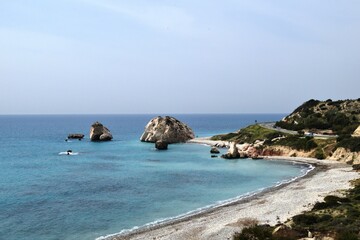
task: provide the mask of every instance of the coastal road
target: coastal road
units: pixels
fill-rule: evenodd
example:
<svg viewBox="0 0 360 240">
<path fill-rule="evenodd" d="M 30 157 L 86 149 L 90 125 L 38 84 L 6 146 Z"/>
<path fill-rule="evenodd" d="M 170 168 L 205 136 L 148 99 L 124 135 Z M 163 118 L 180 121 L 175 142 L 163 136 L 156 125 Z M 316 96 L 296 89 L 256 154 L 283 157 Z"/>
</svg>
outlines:
<svg viewBox="0 0 360 240">
<path fill-rule="evenodd" d="M 275 130 L 281 132 L 294 135 L 298 134 L 298 132 L 296 131 L 289 130 L 278 127 L 275 126 L 275 122 L 266 122 L 262 123 L 257 123 L 261 126 L 265 128 L 272 129 L 270 130 Z M 339 136 L 337 135 L 329 135 L 317 134 L 315 133 L 311 135 L 315 138 L 323 139 L 327 139 L 336 138 Z"/>
<path fill-rule="evenodd" d="M 265 122 L 263 123 L 258 123 L 258 125 L 262 126 L 262 127 L 281 132 L 293 135 L 295 135 L 299 133 L 296 131 L 289 130 L 278 127 L 275 126 L 275 122 Z"/>
</svg>

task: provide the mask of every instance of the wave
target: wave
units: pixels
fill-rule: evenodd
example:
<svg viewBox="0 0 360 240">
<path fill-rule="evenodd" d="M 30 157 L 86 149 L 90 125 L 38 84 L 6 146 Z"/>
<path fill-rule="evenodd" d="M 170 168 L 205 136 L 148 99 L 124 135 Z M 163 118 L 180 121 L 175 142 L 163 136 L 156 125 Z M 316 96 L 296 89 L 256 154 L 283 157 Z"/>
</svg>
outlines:
<svg viewBox="0 0 360 240">
<path fill-rule="evenodd" d="M 76 152 L 60 152 L 59 155 L 77 155 L 80 153 Z"/>
<path fill-rule="evenodd" d="M 292 161 L 287 162 L 295 165 L 305 166 L 307 167 L 301 170 L 302 174 L 293 178 L 276 182 L 274 186 L 261 188 L 254 191 L 243 194 L 236 197 L 221 201 L 217 201 L 216 203 L 181 214 L 173 217 L 158 219 L 154 221 L 141 226 L 135 226 L 129 229 L 124 229 L 119 232 L 96 238 L 96 240 L 107 240 L 113 237 L 129 234 L 137 231 L 150 229 L 154 227 L 159 227 L 189 218 L 196 215 L 208 212 L 215 209 L 233 204 L 245 199 L 251 197 L 267 190 L 270 190 L 295 181 L 305 176 L 316 168 L 312 164 L 307 163 Z M 275 160 L 267 160 L 270 161 L 277 161 Z"/>
</svg>

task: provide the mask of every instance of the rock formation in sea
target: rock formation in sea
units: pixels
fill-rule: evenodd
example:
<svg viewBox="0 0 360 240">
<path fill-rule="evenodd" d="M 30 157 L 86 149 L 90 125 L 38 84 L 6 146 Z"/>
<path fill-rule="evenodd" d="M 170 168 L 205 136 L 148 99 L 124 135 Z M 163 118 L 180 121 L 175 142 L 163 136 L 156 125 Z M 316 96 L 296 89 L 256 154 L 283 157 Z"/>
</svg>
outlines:
<svg viewBox="0 0 360 240">
<path fill-rule="evenodd" d="M 168 116 L 164 117 L 158 116 L 149 121 L 145 128 L 145 130 L 140 139 L 141 141 L 148 142 L 164 141 L 170 144 L 175 143 L 185 142 L 195 137 L 193 132 L 191 128 L 190 128 L 185 124 L 181 122 L 173 117 Z"/>
<path fill-rule="evenodd" d="M 168 148 L 168 143 L 164 141 L 159 140 L 155 142 L 155 148 L 159 150 L 167 150 Z"/>
<path fill-rule="evenodd" d="M 227 159 L 235 159 L 240 157 L 239 151 L 237 147 L 235 142 L 231 142 L 230 145 L 230 147 L 227 153 L 221 156 L 224 158 Z"/>
<path fill-rule="evenodd" d="M 218 148 L 216 147 L 212 147 L 210 151 L 210 153 L 217 154 L 221 153 L 220 152 Z"/>
<path fill-rule="evenodd" d="M 72 133 L 74 134 L 69 134 L 68 137 L 68 139 L 80 139 L 84 138 L 84 134 L 76 133 Z"/>
<path fill-rule="evenodd" d="M 102 124 L 98 122 L 96 122 L 91 126 L 90 131 L 90 140 L 93 141 L 108 141 L 112 140 L 113 137 L 108 128 L 107 128 Z"/>
</svg>

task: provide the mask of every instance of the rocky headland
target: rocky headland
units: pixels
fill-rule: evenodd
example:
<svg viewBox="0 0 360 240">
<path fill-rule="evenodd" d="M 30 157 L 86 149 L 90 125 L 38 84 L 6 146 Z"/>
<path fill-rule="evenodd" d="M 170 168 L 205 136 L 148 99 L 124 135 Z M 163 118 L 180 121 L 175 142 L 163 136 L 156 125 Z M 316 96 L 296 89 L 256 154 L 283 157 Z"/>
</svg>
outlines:
<svg viewBox="0 0 360 240">
<path fill-rule="evenodd" d="M 185 142 L 195 137 L 192 129 L 185 124 L 173 117 L 167 116 L 163 117 L 159 116 L 150 120 L 146 126 L 144 132 L 140 138 L 141 141 L 146 142 L 151 142 L 156 143 L 154 142 L 160 141 L 168 143 L 168 144 Z"/>
<path fill-rule="evenodd" d="M 334 101 L 329 100 L 325 101 L 311 100 L 303 104 L 292 113 L 275 124 L 259 124 L 251 125 L 236 132 L 232 133 L 217 135 L 211 138 L 212 142 L 208 142 L 209 145 L 228 147 L 234 143 L 238 149 L 239 155 L 248 157 L 265 156 L 306 157 L 321 159 L 327 159 L 342 162 L 349 164 L 360 164 L 360 108 L 360 100 L 354 100 Z M 234 152 L 234 146 L 223 156 L 226 158 L 240 158 Z"/>
</svg>

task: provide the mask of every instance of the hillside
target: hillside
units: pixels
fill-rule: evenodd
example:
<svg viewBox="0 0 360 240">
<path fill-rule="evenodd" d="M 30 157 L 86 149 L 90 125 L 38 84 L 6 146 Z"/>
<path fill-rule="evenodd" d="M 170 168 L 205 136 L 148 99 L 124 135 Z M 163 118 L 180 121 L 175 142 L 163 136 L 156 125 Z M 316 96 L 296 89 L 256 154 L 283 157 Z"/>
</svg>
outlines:
<svg viewBox="0 0 360 240">
<path fill-rule="evenodd" d="M 352 134 L 359 125 L 360 121 L 360 98 L 356 100 L 346 100 L 332 101 L 331 99 L 324 101 L 314 100 L 312 99 L 304 103 L 293 111 L 292 113 L 276 123 L 276 126 L 279 127 L 290 130 L 301 131 L 309 131 L 317 133 L 332 134 Z"/>
<path fill-rule="evenodd" d="M 257 140 L 266 140 L 266 139 L 270 140 L 283 136 L 284 134 L 275 130 L 265 128 L 259 125 L 251 125 L 247 127 L 242 129 L 234 133 L 230 133 L 226 134 L 216 135 L 211 138 L 211 140 L 218 140 L 234 142 L 239 143 L 253 143 Z"/>
<path fill-rule="evenodd" d="M 360 129 L 359 125 L 360 113 L 360 99 L 356 100 L 328 101 L 309 100 L 296 109 L 289 115 L 280 121 L 279 120 L 273 128 L 265 124 L 259 124 L 251 125 L 236 132 L 213 136 L 210 140 L 220 140 L 234 142 L 238 144 L 246 143 L 256 148 L 258 155 L 271 156 L 287 156 L 310 157 L 321 159 L 329 159 L 344 162 L 351 164 L 360 164 Z M 310 135 L 305 132 L 319 133 L 324 135 Z M 284 129 L 299 131 L 294 133 L 290 131 L 284 133 Z"/>
</svg>

